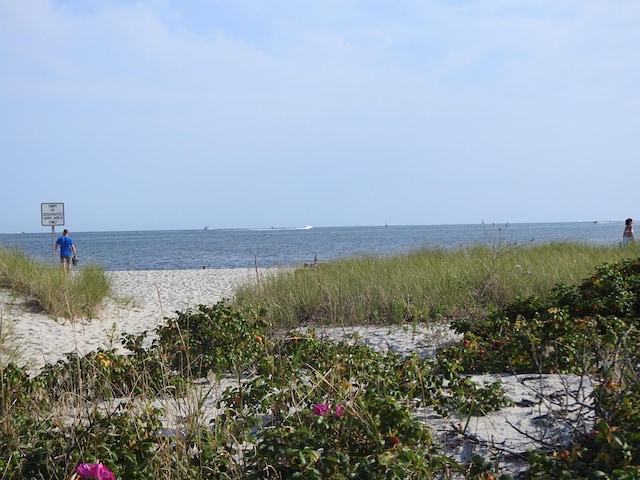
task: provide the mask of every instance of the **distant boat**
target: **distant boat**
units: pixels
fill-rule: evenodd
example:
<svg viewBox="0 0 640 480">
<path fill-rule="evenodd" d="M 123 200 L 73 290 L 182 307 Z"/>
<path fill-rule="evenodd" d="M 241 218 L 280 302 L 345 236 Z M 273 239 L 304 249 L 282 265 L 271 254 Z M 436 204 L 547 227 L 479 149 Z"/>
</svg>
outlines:
<svg viewBox="0 0 640 480">
<path fill-rule="evenodd" d="M 208 230 L 209 228 L 210 227 L 206 226 L 205 225 L 204 230 Z"/>
<path fill-rule="evenodd" d="M 257 228 L 252 230 L 276 230 L 280 231 L 287 230 L 308 230 L 313 228 L 313 226 L 309 225 L 304 225 L 306 226 L 298 227 L 281 227 L 271 226 L 268 228 Z"/>
</svg>

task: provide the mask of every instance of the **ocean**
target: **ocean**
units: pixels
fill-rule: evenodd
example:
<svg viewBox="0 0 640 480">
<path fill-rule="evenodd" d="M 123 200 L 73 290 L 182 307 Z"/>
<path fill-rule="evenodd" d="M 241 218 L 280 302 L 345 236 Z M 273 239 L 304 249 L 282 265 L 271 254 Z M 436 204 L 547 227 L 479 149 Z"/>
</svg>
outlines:
<svg viewBox="0 0 640 480">
<path fill-rule="evenodd" d="M 624 226 L 622 221 L 604 222 L 530 223 L 498 224 L 348 227 L 317 227 L 246 229 L 218 229 L 147 231 L 75 232 L 69 233 L 76 245 L 81 266 L 90 263 L 99 265 L 108 270 L 172 270 L 214 268 L 253 268 L 290 267 L 358 256 L 385 256 L 405 253 L 424 248 L 448 249 L 481 244 L 496 246 L 509 244 L 524 245 L 571 241 L 614 245 L 620 242 Z M 0 234 L 0 244 L 6 248 L 18 248 L 28 255 L 55 263 L 59 261 L 53 254 L 53 243 L 62 230 L 58 227 L 53 238 L 51 230 L 42 233 Z"/>
</svg>

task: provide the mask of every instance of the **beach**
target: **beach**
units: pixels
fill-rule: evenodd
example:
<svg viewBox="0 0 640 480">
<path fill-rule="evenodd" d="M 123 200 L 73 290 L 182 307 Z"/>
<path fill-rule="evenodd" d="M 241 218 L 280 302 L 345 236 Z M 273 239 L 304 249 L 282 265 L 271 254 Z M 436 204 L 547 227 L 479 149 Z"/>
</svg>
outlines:
<svg viewBox="0 0 640 480">
<path fill-rule="evenodd" d="M 127 271 L 109 271 L 115 298 L 108 300 L 97 318 L 75 322 L 54 318 L 28 308 L 25 298 L 14 296 L 7 290 L 0 290 L 0 319 L 12 325 L 12 339 L 19 348 L 24 364 L 35 372 L 48 363 L 54 363 L 64 358 L 65 353 L 74 352 L 82 355 L 100 348 L 120 348 L 121 333 L 137 334 L 146 331 L 150 334 L 148 342 L 152 341 L 154 329 L 179 312 L 202 304 L 211 305 L 221 300 L 232 298 L 237 286 L 256 281 L 275 270 L 235 269 Z M 593 413 L 586 405 L 592 389 L 591 381 L 582 377 L 566 375 L 500 375 L 477 375 L 472 378 L 479 383 L 499 381 L 514 405 L 485 416 L 472 418 L 440 417 L 430 410 L 418 411 L 417 416 L 432 428 L 449 453 L 463 461 L 468 460 L 472 453 L 495 454 L 497 450 L 509 465 L 508 469 L 512 474 L 525 468 L 524 455 L 526 451 L 552 444 L 567 444 L 576 425 L 591 422 Z M 319 329 L 316 335 L 325 340 L 361 341 L 377 350 L 392 350 L 404 355 L 416 354 L 432 358 L 439 346 L 461 339 L 443 323 L 433 325 L 340 327 Z M 203 404 L 205 418 L 216 415 L 215 404 L 223 386 L 224 380 L 215 388 L 207 390 L 209 398 Z M 181 406 L 177 405 L 167 410 L 181 411 Z M 176 427 L 169 422 L 168 428 Z"/>
<path fill-rule="evenodd" d="M 106 272 L 111 279 L 114 297 L 108 299 L 97 318 L 71 322 L 67 319 L 55 319 L 44 313 L 28 308 L 25 298 L 13 296 L 8 290 L 0 290 L 0 317 L 11 322 L 16 344 L 26 365 L 35 371 L 48 363 L 54 363 L 63 358 L 65 353 L 76 352 L 80 355 L 102 348 L 120 348 L 119 339 L 122 333 L 138 334 L 145 331 L 151 333 L 169 317 L 174 317 L 176 313 L 202 304 L 211 305 L 221 300 L 231 298 L 236 287 L 247 282 L 255 282 L 258 276 L 266 274 L 266 270 L 244 269 L 121 271 Z"/>
<path fill-rule="evenodd" d="M 10 321 L 13 326 L 15 341 L 19 348 L 23 362 L 34 372 L 46 364 L 63 359 L 66 353 L 76 352 L 81 356 L 96 349 L 121 348 L 119 340 L 123 333 L 136 334 L 148 331 L 147 343 L 153 341 L 155 328 L 165 323 L 167 318 L 175 317 L 177 313 L 202 304 L 212 305 L 219 301 L 232 298 L 235 290 L 240 285 L 255 282 L 267 275 L 274 273 L 278 269 L 201 269 L 195 270 L 116 271 L 107 272 L 112 282 L 113 298 L 108 299 L 96 318 L 73 321 L 61 318 L 55 319 L 44 313 L 28 308 L 27 299 L 11 295 L 8 290 L 0 290 L 0 317 Z M 404 355 L 416 352 L 421 356 L 432 357 L 439 346 L 455 338 L 445 324 L 427 328 L 420 326 L 405 327 L 373 326 L 322 329 L 319 334 L 328 340 L 338 340 L 356 333 L 366 343 L 377 350 L 392 350 Z"/>
</svg>

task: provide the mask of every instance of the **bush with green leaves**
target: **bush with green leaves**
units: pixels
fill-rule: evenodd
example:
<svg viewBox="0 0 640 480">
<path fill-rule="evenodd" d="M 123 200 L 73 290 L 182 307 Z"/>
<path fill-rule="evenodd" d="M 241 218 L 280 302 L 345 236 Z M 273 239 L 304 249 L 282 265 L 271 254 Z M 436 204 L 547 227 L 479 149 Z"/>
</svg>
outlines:
<svg viewBox="0 0 640 480">
<path fill-rule="evenodd" d="M 103 463 L 120 478 L 131 478 L 149 480 L 155 479 L 156 468 L 152 467 L 160 440 L 161 426 L 159 412 L 152 409 L 146 411 L 102 413 L 99 409 L 89 411 L 86 424 L 77 424 L 66 427 L 54 418 L 42 418 L 37 426 L 24 423 L 21 438 L 23 442 L 13 447 L 7 469 L 12 475 L 7 478 L 26 479 L 44 478 L 51 479 L 68 479 L 80 463 L 94 463 L 98 460 Z"/>
<path fill-rule="evenodd" d="M 621 480 L 635 480 L 640 479 L 640 406 L 640 386 L 637 382 L 626 387 L 607 379 L 594 393 L 600 417 L 595 423 L 593 429 L 582 436 L 577 443 L 564 449 L 555 451 L 550 454 L 543 452 L 532 452 L 529 461 L 531 465 L 530 478 L 559 479 L 584 479 L 601 478 Z"/>
<path fill-rule="evenodd" d="M 303 335 L 293 332 L 270 338 L 255 337 L 257 323 L 239 321 L 244 316 L 221 303 L 205 311 L 214 317 L 239 319 L 204 325 L 212 338 L 239 339 L 228 344 L 230 356 L 249 337 L 260 347 L 260 353 L 254 351 L 252 376 L 224 395 L 220 412 L 209 425 L 191 422 L 178 429 L 166 429 L 162 423 L 163 412 L 152 406 L 154 396 L 179 389 L 165 388 L 172 361 L 165 348 L 184 344 L 181 336 L 170 342 L 170 336 L 146 349 L 142 347 L 145 334 L 123 336 L 123 344 L 130 353 L 121 355 L 112 350 L 100 350 L 81 357 L 73 354 L 54 365 L 49 365 L 33 378 L 13 365 L 3 371 L 2 380 L 4 422 L 0 434 L 0 463 L 8 473 L 6 479 L 46 478 L 67 479 L 77 463 L 101 461 L 120 478 L 151 479 L 163 472 L 164 478 L 355 478 L 432 478 L 447 465 L 457 466 L 444 456 L 433 442 L 428 428 L 412 415 L 418 406 L 437 405 L 445 413 L 463 409 L 477 393 L 478 412 L 494 409 L 504 400 L 499 388 L 482 390 L 462 380 L 457 367 L 414 357 L 402 358 L 391 352 L 377 354 L 361 342 L 327 342 L 317 339 L 314 333 Z M 52 413 L 71 402 L 76 410 L 84 412 L 80 422 L 67 422 L 64 415 Z M 219 366 L 237 368 L 238 362 Z M 189 328 L 199 322 L 184 322 Z M 463 388 L 465 399 L 457 398 Z M 233 358 L 248 359 L 239 354 Z"/>
<path fill-rule="evenodd" d="M 51 398 L 59 398 L 71 391 L 89 400 L 96 401 L 139 395 L 151 396 L 172 394 L 177 395 L 184 393 L 188 384 L 187 379 L 172 371 L 155 350 L 149 350 L 142 354 L 119 353 L 114 349 L 99 349 L 80 357 L 76 352 L 66 354 L 64 359 L 44 367 L 37 377 L 46 385 Z"/>
<path fill-rule="evenodd" d="M 349 406 L 328 403 L 308 404 L 300 410 L 259 431 L 256 437 L 256 455 L 251 463 L 248 479 L 273 478 L 341 479 L 346 478 L 388 479 L 433 478 L 435 471 L 442 470 L 447 461 L 432 443 L 428 428 L 411 416 L 409 409 L 395 398 L 373 390 L 365 392 Z"/>
<path fill-rule="evenodd" d="M 576 444 L 550 452 L 532 452 L 530 478 L 550 479 L 597 478 L 640 479 L 640 309 L 640 259 L 628 259 L 596 267 L 594 273 L 577 286 L 558 285 L 545 296 L 519 299 L 480 321 L 460 320 L 453 322 L 454 328 L 465 336 L 458 344 L 439 350 L 439 357 L 457 361 L 468 371 L 479 372 L 553 373 L 562 372 L 590 375 L 599 381 L 592 395 L 596 419 L 594 431 L 575 431 Z"/>
<path fill-rule="evenodd" d="M 168 319 L 166 324 L 157 328 L 158 339 L 157 344 L 163 354 L 168 356 L 168 362 L 174 370 L 189 376 L 206 376 L 211 370 L 215 373 L 240 372 L 256 361 L 264 352 L 263 342 L 269 330 L 269 323 L 265 320 L 263 309 L 247 308 L 242 311 L 221 301 L 212 306 L 200 305 L 196 308 L 177 313 L 177 318 Z"/>
<path fill-rule="evenodd" d="M 545 296 L 533 296 L 516 300 L 481 320 L 460 319 L 452 323 L 453 328 L 464 335 L 464 340 L 455 346 L 443 349 L 439 353 L 440 357 L 457 358 L 468 372 L 487 372 L 544 373 L 567 372 L 580 373 L 586 370 L 595 374 L 623 344 L 631 345 L 640 340 L 638 335 L 640 304 L 640 261 L 631 259 L 603 265 L 597 268 L 594 274 L 575 287 L 558 285 Z M 634 349 L 626 349 L 628 363 L 639 362 L 638 353 Z"/>
<path fill-rule="evenodd" d="M 429 429 L 414 416 L 418 407 L 432 407 L 445 416 L 453 413 L 482 414 L 496 410 L 509 403 L 498 383 L 481 387 L 461 375 L 457 365 L 415 357 L 403 358 L 392 352 L 376 352 L 356 339 L 349 339 L 345 342 L 320 341 L 312 331 L 306 334 L 291 332 L 268 343 L 266 353 L 259 362 L 250 380 L 227 391 L 220 404 L 237 430 L 235 436 L 249 438 L 251 447 L 243 456 L 249 460 L 251 478 L 431 478 L 447 464 L 463 469 L 443 456 L 431 439 Z"/>
</svg>

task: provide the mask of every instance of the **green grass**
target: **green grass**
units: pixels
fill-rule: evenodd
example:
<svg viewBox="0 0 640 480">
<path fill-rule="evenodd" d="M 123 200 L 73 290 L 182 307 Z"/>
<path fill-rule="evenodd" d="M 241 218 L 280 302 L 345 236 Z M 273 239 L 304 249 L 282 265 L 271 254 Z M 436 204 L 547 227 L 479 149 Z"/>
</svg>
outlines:
<svg viewBox="0 0 640 480">
<path fill-rule="evenodd" d="M 84 318 L 94 318 L 102 304 L 104 299 L 110 295 L 111 289 L 110 281 L 103 269 L 94 265 L 88 265 L 74 271 L 72 275 L 66 275 L 62 268 L 53 266 L 29 257 L 19 250 L 0 247 L 0 287 L 10 289 L 13 293 L 25 296 L 28 303 L 55 317 L 68 318 L 72 320 Z"/>
<path fill-rule="evenodd" d="M 244 286 L 236 291 L 235 302 L 237 306 L 257 305 L 264 306 L 272 323 L 278 327 L 291 328 L 302 324 L 337 325 L 395 323 L 467 316 L 478 317 L 521 296 L 540 295 L 558 283 L 577 284 L 599 264 L 640 255 L 640 247 L 638 243 L 622 248 L 618 246 L 595 246 L 577 243 L 552 243 L 539 246 L 500 245 L 494 246 L 477 246 L 452 250 L 426 249 L 399 256 L 350 258 L 306 268 L 282 271 L 275 275 L 264 276 L 257 284 Z"/>
<path fill-rule="evenodd" d="M 16 338 L 13 323 L 0 311 L 0 371 L 10 362 L 19 362 L 21 355 L 21 342 Z"/>
</svg>

